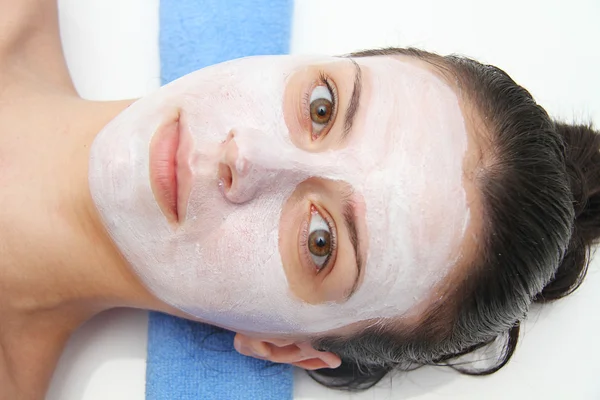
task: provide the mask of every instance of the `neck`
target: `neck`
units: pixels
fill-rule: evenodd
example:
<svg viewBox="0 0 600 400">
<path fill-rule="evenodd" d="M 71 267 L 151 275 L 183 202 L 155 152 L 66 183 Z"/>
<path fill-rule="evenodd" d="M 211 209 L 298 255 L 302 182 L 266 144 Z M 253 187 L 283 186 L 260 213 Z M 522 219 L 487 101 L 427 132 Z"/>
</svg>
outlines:
<svg viewBox="0 0 600 400">
<path fill-rule="evenodd" d="M 46 103 L 38 108 L 47 110 L 41 118 L 37 114 L 36 127 L 27 120 L 27 129 L 19 129 L 19 134 L 0 142 L 0 150 L 5 154 L 3 191 L 0 195 L 3 206 L 0 212 L 0 240 L 2 253 L 0 279 L 5 283 L 9 282 L 12 300 L 22 298 L 15 307 L 29 312 L 39 308 L 52 309 L 69 304 L 94 310 L 121 305 L 126 299 L 114 278 L 122 278 L 128 283 L 132 277 L 125 263 L 106 234 L 90 197 L 87 181 L 89 150 L 94 137 L 103 126 L 128 104 L 124 102 L 96 103 L 69 97 L 52 100 L 56 106 Z"/>
<path fill-rule="evenodd" d="M 74 329 L 100 311 L 118 306 L 142 307 L 152 303 L 150 296 L 133 274 L 105 231 L 91 199 L 87 181 L 89 150 L 94 137 L 106 123 L 127 106 L 130 102 L 89 102 L 68 94 L 56 94 L 30 97 L 25 108 L 22 103 L 0 109 L 0 387 L 3 376 L 11 376 L 10 371 L 20 371 L 6 387 L 21 388 L 39 380 L 48 382 L 55 364 L 66 341 Z M 9 353 L 22 352 L 24 348 L 33 355 L 29 358 Z M 37 366 L 24 368 L 18 363 Z M 31 359 L 44 360 L 34 364 Z"/>
</svg>

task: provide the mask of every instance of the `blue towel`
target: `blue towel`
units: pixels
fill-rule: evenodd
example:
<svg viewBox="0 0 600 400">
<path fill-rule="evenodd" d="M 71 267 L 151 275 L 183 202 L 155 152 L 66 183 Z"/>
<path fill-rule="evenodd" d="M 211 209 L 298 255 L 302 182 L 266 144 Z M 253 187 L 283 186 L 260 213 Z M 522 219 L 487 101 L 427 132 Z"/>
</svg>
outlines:
<svg viewBox="0 0 600 400">
<path fill-rule="evenodd" d="M 290 31 L 293 7 L 293 0 L 160 0 L 160 42 L 161 76 L 163 83 L 167 83 L 195 70 L 217 63 L 246 56 L 259 55 L 285 54 L 289 52 Z"/>
<path fill-rule="evenodd" d="M 276 364 L 239 355 L 233 348 L 233 333 L 217 328 L 184 320 L 158 313 L 150 313 L 148 333 L 148 351 L 146 381 L 146 400 L 209 400 L 213 399 L 276 400 L 292 399 L 293 383 L 292 367 L 286 365 Z M 293 0 L 160 0 L 160 51 L 162 84 L 167 83 L 197 69 L 219 62 L 250 55 L 283 54 L 288 53 L 293 5 Z"/>
</svg>

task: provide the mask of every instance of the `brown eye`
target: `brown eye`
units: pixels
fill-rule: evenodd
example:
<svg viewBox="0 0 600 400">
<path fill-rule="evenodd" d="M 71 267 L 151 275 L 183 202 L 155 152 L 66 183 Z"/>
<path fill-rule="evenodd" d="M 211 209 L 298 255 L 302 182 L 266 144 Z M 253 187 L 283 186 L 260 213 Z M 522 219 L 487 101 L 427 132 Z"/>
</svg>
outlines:
<svg viewBox="0 0 600 400">
<path fill-rule="evenodd" d="M 334 102 L 333 95 L 328 86 L 317 86 L 312 90 L 310 97 L 310 116 L 312 123 L 312 136 L 313 140 L 319 138 L 324 130 L 330 123 L 334 113 Z"/>
<path fill-rule="evenodd" d="M 317 257 L 325 257 L 329 255 L 331 248 L 330 233 L 325 230 L 318 230 L 312 232 L 309 237 L 309 243 L 308 241 L 309 250 L 311 254 Z"/>
<path fill-rule="evenodd" d="M 317 270 L 320 270 L 326 266 L 333 251 L 332 234 L 329 225 L 316 209 L 311 212 L 311 216 L 308 231 L 308 241 L 307 246 L 311 257 Z"/>
<path fill-rule="evenodd" d="M 314 101 L 310 103 L 311 113 L 311 119 L 314 123 L 324 125 L 328 123 L 330 119 L 333 112 L 333 104 L 328 99 L 321 98 Z"/>
</svg>

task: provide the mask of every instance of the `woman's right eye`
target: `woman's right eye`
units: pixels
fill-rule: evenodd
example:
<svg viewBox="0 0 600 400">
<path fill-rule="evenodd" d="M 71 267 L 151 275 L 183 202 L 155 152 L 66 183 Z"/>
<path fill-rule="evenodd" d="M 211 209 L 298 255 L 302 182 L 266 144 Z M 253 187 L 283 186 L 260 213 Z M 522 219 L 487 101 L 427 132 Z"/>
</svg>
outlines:
<svg viewBox="0 0 600 400">
<path fill-rule="evenodd" d="M 311 91 L 309 102 L 310 100 L 309 108 L 312 125 L 312 130 L 311 134 L 312 140 L 318 139 L 325 131 L 333 121 L 335 110 L 335 94 L 325 78 L 322 85 L 317 86 Z"/>
</svg>

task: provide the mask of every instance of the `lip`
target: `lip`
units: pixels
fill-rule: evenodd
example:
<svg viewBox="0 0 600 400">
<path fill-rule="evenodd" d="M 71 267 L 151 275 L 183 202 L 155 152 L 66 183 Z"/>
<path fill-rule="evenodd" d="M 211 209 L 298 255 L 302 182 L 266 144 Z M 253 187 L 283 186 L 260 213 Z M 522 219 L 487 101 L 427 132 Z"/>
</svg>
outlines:
<svg viewBox="0 0 600 400">
<path fill-rule="evenodd" d="M 159 127 L 151 141 L 150 146 L 149 167 L 151 188 L 158 205 L 169 222 L 176 223 L 181 220 L 181 216 L 178 198 L 178 192 L 181 186 L 178 178 L 180 145 L 181 141 L 179 115 L 175 118 L 170 120 Z"/>
</svg>

